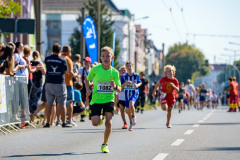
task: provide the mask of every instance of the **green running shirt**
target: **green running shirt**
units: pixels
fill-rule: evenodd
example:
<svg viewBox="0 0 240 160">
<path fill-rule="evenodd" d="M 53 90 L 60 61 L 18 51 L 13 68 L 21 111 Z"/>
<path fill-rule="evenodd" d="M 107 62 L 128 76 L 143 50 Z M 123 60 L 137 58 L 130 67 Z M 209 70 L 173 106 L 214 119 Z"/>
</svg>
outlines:
<svg viewBox="0 0 240 160">
<path fill-rule="evenodd" d="M 121 86 L 121 84 L 119 74 L 117 70 L 114 68 L 112 66 L 110 70 L 105 70 L 102 68 L 102 64 L 98 64 L 100 65 L 95 66 L 92 68 L 91 68 L 90 72 L 87 77 L 88 82 L 89 81 L 93 80 L 93 84 L 94 88 L 92 96 L 92 101 L 91 99 L 90 105 L 92 105 L 96 103 L 102 104 L 105 103 L 114 102 L 115 95 L 115 91 L 111 86 L 110 88 L 110 83 L 111 79 L 114 81 L 117 86 Z"/>
</svg>

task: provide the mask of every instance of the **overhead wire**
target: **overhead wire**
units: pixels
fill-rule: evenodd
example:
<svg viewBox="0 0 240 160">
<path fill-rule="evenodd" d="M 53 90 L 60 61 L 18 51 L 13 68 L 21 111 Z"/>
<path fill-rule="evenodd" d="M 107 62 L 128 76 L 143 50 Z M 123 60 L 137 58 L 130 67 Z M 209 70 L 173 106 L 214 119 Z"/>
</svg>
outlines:
<svg viewBox="0 0 240 160">
<path fill-rule="evenodd" d="M 165 0 L 162 0 L 162 2 L 169 11 L 170 12 L 173 23 L 177 31 L 179 37 L 182 42 L 182 37 L 180 33 L 176 22 L 172 12 L 172 8 L 167 6 L 167 4 L 163 1 Z"/>
</svg>

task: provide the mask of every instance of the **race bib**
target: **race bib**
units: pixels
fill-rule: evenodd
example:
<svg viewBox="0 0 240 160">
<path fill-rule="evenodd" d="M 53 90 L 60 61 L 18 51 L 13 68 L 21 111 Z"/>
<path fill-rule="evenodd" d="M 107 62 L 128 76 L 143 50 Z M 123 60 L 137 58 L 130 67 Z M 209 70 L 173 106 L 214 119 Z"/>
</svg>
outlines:
<svg viewBox="0 0 240 160">
<path fill-rule="evenodd" d="M 163 100 L 166 96 L 166 93 L 161 93 L 161 96 L 160 96 Z"/>
<path fill-rule="evenodd" d="M 100 93 L 112 93 L 113 91 L 113 86 L 112 88 L 110 82 L 101 82 L 99 81 L 97 85 L 97 92 Z"/>
<path fill-rule="evenodd" d="M 135 88 L 134 84 L 127 84 L 126 86 L 125 84 L 124 90 L 135 90 Z"/>
</svg>

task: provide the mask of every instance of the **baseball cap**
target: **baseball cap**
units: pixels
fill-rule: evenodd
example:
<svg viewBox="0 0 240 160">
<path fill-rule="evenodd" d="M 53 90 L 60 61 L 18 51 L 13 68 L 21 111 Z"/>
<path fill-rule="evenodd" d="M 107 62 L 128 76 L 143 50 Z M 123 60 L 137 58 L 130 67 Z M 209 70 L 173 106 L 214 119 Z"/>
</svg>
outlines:
<svg viewBox="0 0 240 160">
<path fill-rule="evenodd" d="M 86 57 L 82 60 L 87 61 L 89 61 L 91 64 L 91 58 L 90 57 Z"/>
<path fill-rule="evenodd" d="M 191 82 L 190 78 L 189 80 L 188 78 L 187 82 Z"/>
</svg>

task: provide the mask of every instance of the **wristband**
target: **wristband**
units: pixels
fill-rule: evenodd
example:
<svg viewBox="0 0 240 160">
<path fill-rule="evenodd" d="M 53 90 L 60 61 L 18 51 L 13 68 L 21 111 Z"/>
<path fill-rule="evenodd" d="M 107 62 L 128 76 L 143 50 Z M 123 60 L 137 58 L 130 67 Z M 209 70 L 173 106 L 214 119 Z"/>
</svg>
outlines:
<svg viewBox="0 0 240 160">
<path fill-rule="evenodd" d="M 114 87 L 114 90 L 117 90 L 118 88 L 117 84 L 115 89 Z"/>
</svg>

